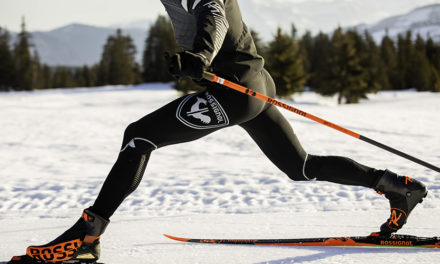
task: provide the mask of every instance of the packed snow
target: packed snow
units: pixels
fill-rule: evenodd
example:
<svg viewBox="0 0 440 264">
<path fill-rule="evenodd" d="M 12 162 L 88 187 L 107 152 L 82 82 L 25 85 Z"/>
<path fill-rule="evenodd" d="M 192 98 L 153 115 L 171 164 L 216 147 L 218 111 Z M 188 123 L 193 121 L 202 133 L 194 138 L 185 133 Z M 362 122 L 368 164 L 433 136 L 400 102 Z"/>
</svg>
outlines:
<svg viewBox="0 0 440 264">
<path fill-rule="evenodd" d="M 221 130 L 197 141 L 163 148 L 155 151 L 152 155 L 140 187 L 119 207 L 102 239 L 102 262 L 107 264 L 128 263 L 353 263 L 437 263 L 440 256 L 440 250 L 396 248 L 353 248 L 232 246 L 187 244 L 166 239 L 162 234 L 201 238 L 290 238 L 328 236 L 364 235 L 377 230 L 390 214 L 387 200 L 370 189 L 340 185 L 324 182 L 292 182 L 269 161 L 240 126 Z M 31 92 L 0 93 L 0 222 L 0 262 L 9 260 L 12 255 L 24 254 L 27 245 L 46 243 L 62 233 L 76 221 L 83 209 L 92 204 L 119 151 L 124 130 L 127 125 L 179 96 L 168 84 L 150 84 L 131 87 L 115 86 L 90 89 L 59 89 Z M 438 166 L 440 165 L 440 94 L 424 92 L 403 91 L 399 92 L 385 92 L 369 95 L 370 100 L 353 105 L 337 105 L 336 98 L 326 98 L 310 92 L 295 95 L 293 101 L 285 101 L 302 110 L 316 115 Z M 426 183 L 430 192 L 424 202 L 413 211 L 406 226 L 399 233 L 423 236 L 440 236 L 440 174 L 356 139 L 283 110 L 306 150 L 314 154 L 347 156 L 367 165 L 414 177 Z"/>
</svg>

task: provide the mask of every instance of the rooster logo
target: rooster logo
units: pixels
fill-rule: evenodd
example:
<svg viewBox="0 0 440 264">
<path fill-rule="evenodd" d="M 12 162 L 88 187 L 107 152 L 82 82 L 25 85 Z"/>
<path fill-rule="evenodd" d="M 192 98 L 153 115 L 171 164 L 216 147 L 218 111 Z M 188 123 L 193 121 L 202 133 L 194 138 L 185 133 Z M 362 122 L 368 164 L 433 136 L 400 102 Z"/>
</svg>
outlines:
<svg viewBox="0 0 440 264">
<path fill-rule="evenodd" d="M 185 125 L 191 128 L 196 129 L 209 129 L 227 126 L 229 125 L 229 121 L 228 117 L 226 113 L 220 104 L 214 96 L 207 91 L 202 91 L 202 92 L 191 94 L 187 96 L 180 102 L 176 112 L 176 118 L 180 121 Z"/>
<path fill-rule="evenodd" d="M 209 124 L 211 121 L 211 117 L 207 115 L 203 115 L 210 110 L 205 106 L 207 106 L 208 101 L 202 98 L 198 97 L 197 96 L 197 100 L 191 107 L 190 112 L 186 112 L 187 116 L 191 116 L 194 118 L 198 119 L 205 124 Z M 201 109 L 201 105 L 204 105 L 205 107 Z"/>
</svg>

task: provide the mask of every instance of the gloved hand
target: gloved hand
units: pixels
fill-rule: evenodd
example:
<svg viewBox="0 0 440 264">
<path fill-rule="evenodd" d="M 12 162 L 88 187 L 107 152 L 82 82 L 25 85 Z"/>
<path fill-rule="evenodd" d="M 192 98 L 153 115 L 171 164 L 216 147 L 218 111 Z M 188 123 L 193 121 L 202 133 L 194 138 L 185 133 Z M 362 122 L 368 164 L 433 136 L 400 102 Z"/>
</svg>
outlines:
<svg viewBox="0 0 440 264">
<path fill-rule="evenodd" d="M 203 73 L 206 69 L 209 63 L 207 59 L 200 55 L 187 51 L 182 51 L 184 52 L 179 52 L 172 55 L 167 54 L 166 56 L 168 61 L 170 74 L 176 77 L 180 77 L 187 76 L 199 80 L 203 78 Z"/>
</svg>

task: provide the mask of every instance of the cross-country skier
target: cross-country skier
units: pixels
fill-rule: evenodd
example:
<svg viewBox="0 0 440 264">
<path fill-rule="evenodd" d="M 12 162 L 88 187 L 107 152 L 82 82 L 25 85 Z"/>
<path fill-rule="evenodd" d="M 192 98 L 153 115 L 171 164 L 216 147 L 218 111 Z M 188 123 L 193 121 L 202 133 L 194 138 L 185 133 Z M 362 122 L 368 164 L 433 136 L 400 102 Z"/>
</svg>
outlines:
<svg viewBox="0 0 440 264">
<path fill-rule="evenodd" d="M 151 153 L 155 150 L 169 145 L 186 142 L 198 139 L 222 128 L 239 125 L 247 132 L 270 160 L 293 181 L 323 181 L 371 188 L 384 195 L 389 201 L 391 208 L 391 216 L 380 228 L 381 234 L 388 235 L 400 229 L 405 223 L 412 210 L 427 194 L 426 187 L 417 180 L 401 176 L 387 170 L 377 170 L 358 163 L 348 158 L 335 156 L 318 156 L 309 154 L 304 150 L 289 123 L 275 106 L 263 102 L 251 97 L 213 83 L 201 81 L 203 71 L 208 70 L 218 75 L 232 80 L 255 91 L 274 97 L 276 92 L 274 82 L 269 74 L 264 68 L 264 59 L 258 55 L 249 30 L 243 22 L 237 0 L 161 0 L 173 24 L 175 37 L 178 43 L 184 51 L 172 55 L 169 59 L 171 73 L 176 76 L 189 76 L 205 88 L 205 90 L 182 97 L 149 114 L 128 126 L 125 132 L 119 156 L 105 181 L 97 199 L 91 207 L 84 210 L 82 217 L 69 229 L 53 241 L 45 245 L 28 247 L 27 255 L 33 258 L 55 261 L 71 259 L 81 259 L 94 260 L 100 258 L 99 241 L 112 215 L 125 198 L 136 189 L 143 175 Z"/>
</svg>

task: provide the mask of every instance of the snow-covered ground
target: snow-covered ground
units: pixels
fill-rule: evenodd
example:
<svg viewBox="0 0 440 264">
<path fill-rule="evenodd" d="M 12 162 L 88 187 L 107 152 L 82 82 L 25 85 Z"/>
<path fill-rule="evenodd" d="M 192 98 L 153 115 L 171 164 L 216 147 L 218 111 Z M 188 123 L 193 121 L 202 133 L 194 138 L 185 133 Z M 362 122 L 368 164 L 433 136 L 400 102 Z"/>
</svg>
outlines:
<svg viewBox="0 0 440 264">
<path fill-rule="evenodd" d="M 129 196 L 114 216 L 102 240 L 102 261 L 109 264 L 122 263 L 387 263 L 437 263 L 440 256 L 440 250 L 391 248 L 322 248 L 198 245 L 175 242 L 163 237 L 163 233 L 184 237 L 223 238 L 283 238 L 356 235 L 366 235 L 377 229 L 388 218 L 389 210 L 387 200 L 370 189 L 338 185 L 324 182 L 292 182 L 267 160 L 250 138 L 240 127 L 233 127 L 219 131 L 197 141 L 163 148 L 153 153 L 143 180 L 136 192 Z M 52 90 L 33 92 L 0 93 L 0 262 L 9 260 L 12 255 L 23 254 L 27 245 L 45 243 L 57 236 L 76 221 L 83 209 L 92 204 L 119 151 L 123 133 L 127 125 L 178 96 L 167 84 L 151 84 L 132 87 L 108 87 L 93 89 Z M 370 100 L 356 105 L 337 106 L 335 98 L 324 98 L 309 92 L 294 96 L 296 101 L 286 101 L 299 108 L 439 166 L 440 162 L 440 94 L 405 92 L 383 92 L 370 96 Z M 416 208 L 401 233 L 425 236 L 440 235 L 440 175 L 430 170 L 360 141 L 286 111 L 285 115 L 291 123 L 306 150 L 315 154 L 348 156 L 364 164 L 378 168 L 387 168 L 398 173 L 414 177 L 426 183 L 430 192 L 423 204 Z"/>
</svg>

